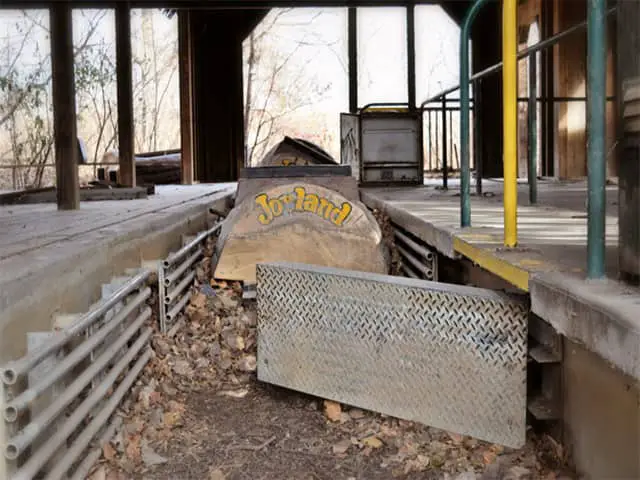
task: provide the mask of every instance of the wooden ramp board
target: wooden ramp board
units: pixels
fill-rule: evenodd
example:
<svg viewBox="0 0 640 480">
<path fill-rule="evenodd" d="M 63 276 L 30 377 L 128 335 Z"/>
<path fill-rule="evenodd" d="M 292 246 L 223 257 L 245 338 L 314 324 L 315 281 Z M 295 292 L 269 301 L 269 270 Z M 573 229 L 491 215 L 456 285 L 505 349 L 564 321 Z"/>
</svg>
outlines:
<svg viewBox="0 0 640 480">
<path fill-rule="evenodd" d="M 218 240 L 213 260 L 215 278 L 255 283 L 256 263 L 283 261 L 348 269 L 376 273 L 388 273 L 387 255 L 383 245 L 381 231 L 376 221 L 363 204 L 322 186 L 302 181 L 294 181 L 285 185 L 277 185 L 245 198 L 230 214 L 225 222 Z"/>
</svg>

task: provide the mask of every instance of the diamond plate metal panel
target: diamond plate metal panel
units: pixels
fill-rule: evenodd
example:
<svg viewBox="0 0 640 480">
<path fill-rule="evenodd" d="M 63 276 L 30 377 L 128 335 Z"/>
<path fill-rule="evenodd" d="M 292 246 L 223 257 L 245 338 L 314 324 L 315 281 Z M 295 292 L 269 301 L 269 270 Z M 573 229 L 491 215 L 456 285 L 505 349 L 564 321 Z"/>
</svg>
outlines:
<svg viewBox="0 0 640 480">
<path fill-rule="evenodd" d="M 517 448 L 525 443 L 526 402 L 527 308 L 523 303 L 512 298 L 487 290 L 395 277 L 306 265 L 276 263 L 257 265 L 258 339 L 258 376 L 259 380 L 343 403 Z"/>
</svg>

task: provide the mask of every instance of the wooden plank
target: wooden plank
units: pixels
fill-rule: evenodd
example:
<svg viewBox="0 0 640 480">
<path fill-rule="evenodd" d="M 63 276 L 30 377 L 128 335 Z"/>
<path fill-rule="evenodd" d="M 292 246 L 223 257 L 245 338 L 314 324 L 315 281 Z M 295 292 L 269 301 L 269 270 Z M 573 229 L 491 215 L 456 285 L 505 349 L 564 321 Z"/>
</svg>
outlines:
<svg viewBox="0 0 640 480">
<path fill-rule="evenodd" d="M 134 157 L 134 127 L 133 104 L 132 71 L 131 31 L 130 18 L 130 8 L 128 2 L 117 2 L 115 12 L 116 36 L 116 64 L 117 86 L 118 130 L 118 140 L 119 146 L 118 150 L 119 168 L 119 183 L 125 186 L 136 187 L 136 181 Z"/>
<path fill-rule="evenodd" d="M 192 202 L 196 202 L 204 196 L 208 197 L 222 190 L 222 186 L 198 186 L 182 187 L 176 186 L 159 188 L 157 194 L 147 199 L 133 200 L 127 202 L 126 207 L 119 201 L 86 202 L 81 210 L 75 211 L 71 216 L 67 213 L 60 214 L 54 210 L 52 205 L 41 204 L 0 207 L 0 219 L 4 228 L 0 230 L 0 262 L 4 262 L 23 253 L 44 247 L 51 248 L 55 245 L 89 235 L 93 232 L 106 229 L 105 235 L 109 237 L 118 236 L 112 228 L 119 229 L 118 225 L 134 220 L 144 222 L 155 212 L 179 211 Z M 5 271 L 2 265 L 0 272 Z M 37 257 L 32 261 L 38 261 Z"/>
<path fill-rule="evenodd" d="M 179 10 L 178 15 L 179 65 L 180 78 L 180 110 L 181 122 L 180 126 L 181 140 L 181 184 L 192 184 L 194 180 L 193 158 L 194 150 L 192 94 L 192 57 L 190 19 L 190 10 Z"/>
<path fill-rule="evenodd" d="M 56 168 L 57 200 L 58 210 L 75 210 L 80 208 L 80 201 L 78 171 L 78 154 L 74 73 L 72 18 L 71 4 L 67 0 L 53 3 L 50 10 L 52 70 L 52 82 L 55 156 Z"/>
<path fill-rule="evenodd" d="M 132 188 L 104 189 L 91 189 L 93 190 L 84 189 L 80 190 L 80 197 L 81 201 L 93 201 L 116 200 L 130 200 L 134 199 L 147 198 L 147 189 L 144 187 L 134 187 Z M 26 195 L 21 198 L 19 203 L 26 204 L 54 202 L 56 192 L 52 191 L 50 192 L 42 192 Z"/>
</svg>

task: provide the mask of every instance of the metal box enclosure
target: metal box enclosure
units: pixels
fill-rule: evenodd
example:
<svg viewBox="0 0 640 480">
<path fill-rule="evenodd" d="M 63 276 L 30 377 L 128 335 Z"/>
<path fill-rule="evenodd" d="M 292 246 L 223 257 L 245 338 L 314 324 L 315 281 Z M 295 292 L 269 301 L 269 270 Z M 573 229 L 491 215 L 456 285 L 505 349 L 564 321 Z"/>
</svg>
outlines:
<svg viewBox="0 0 640 480">
<path fill-rule="evenodd" d="M 352 172 L 361 186 L 387 185 L 422 185 L 424 180 L 423 166 L 422 129 L 422 117 L 419 111 L 398 110 L 386 111 L 377 111 L 365 110 L 355 114 L 341 113 L 341 163 L 352 166 Z"/>
</svg>

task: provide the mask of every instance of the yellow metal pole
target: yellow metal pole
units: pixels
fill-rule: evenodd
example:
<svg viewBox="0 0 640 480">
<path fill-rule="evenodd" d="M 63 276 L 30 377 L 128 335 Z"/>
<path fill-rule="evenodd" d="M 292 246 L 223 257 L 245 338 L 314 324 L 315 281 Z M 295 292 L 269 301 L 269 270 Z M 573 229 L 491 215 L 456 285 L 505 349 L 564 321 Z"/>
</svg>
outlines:
<svg viewBox="0 0 640 480">
<path fill-rule="evenodd" d="M 503 44 L 503 165 L 504 187 L 503 197 L 504 205 L 504 246 L 514 248 L 517 244 L 517 0 L 503 0 L 502 24 Z"/>
</svg>

